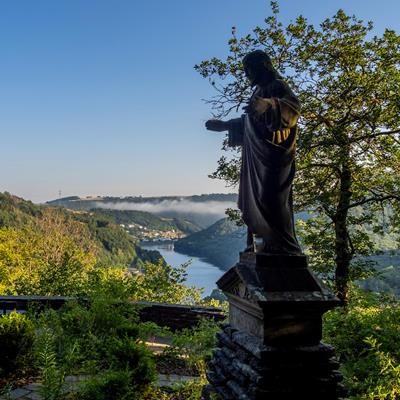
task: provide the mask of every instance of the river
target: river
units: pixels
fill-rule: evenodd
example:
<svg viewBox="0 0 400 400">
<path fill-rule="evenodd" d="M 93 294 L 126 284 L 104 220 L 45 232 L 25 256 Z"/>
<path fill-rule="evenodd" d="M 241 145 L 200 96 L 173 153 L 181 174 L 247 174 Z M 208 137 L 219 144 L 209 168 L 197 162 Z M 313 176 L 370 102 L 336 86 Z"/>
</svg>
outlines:
<svg viewBox="0 0 400 400">
<path fill-rule="evenodd" d="M 187 277 L 186 286 L 194 286 L 198 288 L 204 288 L 203 297 L 208 295 L 217 287 L 215 282 L 222 276 L 225 271 L 222 270 L 216 266 L 205 261 L 197 257 L 189 256 L 175 252 L 173 243 L 151 243 L 147 242 L 140 245 L 144 249 L 159 251 L 169 265 L 177 267 L 190 260 L 192 261 L 187 270 Z"/>
</svg>

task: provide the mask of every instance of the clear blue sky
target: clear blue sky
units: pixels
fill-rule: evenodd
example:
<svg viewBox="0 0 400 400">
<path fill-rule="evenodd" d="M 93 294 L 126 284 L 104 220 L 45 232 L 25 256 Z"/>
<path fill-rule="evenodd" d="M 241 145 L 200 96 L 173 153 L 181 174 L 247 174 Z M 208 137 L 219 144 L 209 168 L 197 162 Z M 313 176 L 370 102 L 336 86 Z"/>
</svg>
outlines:
<svg viewBox="0 0 400 400">
<path fill-rule="evenodd" d="M 256 25 L 262 23 L 269 10 L 269 2 L 262 0 L 143 0 L 17 0 L 0 2 L 0 131 L 1 139 L 0 176 L 0 192 L 5 190 L 36 202 L 56 198 L 60 189 L 63 195 L 182 195 L 231 191 L 222 184 L 206 177 L 213 169 L 220 154 L 222 136 L 205 130 L 202 125 L 211 116 L 208 107 L 201 99 L 212 96 L 211 87 L 192 69 L 195 64 L 206 58 L 225 55 L 232 26 L 236 26 L 238 35 L 246 34 Z M 366 20 L 374 20 L 378 35 L 386 26 L 399 31 L 400 4 L 394 0 L 330 0 L 281 0 L 280 5 L 282 16 L 288 21 L 301 13 L 314 23 L 334 14 L 339 7 Z"/>
</svg>

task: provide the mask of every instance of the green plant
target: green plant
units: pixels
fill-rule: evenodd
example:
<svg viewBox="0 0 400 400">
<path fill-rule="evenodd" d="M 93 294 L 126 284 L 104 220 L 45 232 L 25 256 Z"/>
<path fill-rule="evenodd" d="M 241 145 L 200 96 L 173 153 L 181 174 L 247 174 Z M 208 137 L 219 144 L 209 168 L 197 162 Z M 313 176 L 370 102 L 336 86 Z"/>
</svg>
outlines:
<svg viewBox="0 0 400 400">
<path fill-rule="evenodd" d="M 94 375 L 82 387 L 78 398 L 109 398 L 124 399 L 133 394 L 138 395 L 143 394 L 156 377 L 154 362 L 151 354 L 145 346 L 139 343 L 139 333 L 136 308 L 127 300 L 128 294 L 124 289 L 118 290 L 112 285 L 97 289 L 90 297 L 84 300 L 75 299 L 68 302 L 58 311 L 46 310 L 38 317 L 37 324 L 38 336 L 37 353 L 45 390 L 43 394 L 50 400 L 59 396 L 63 377 L 66 373 L 71 374 L 81 374 Z M 115 392 L 115 397 L 100 397 L 110 395 Z M 114 389 L 119 385 L 120 389 Z"/>
<path fill-rule="evenodd" d="M 178 383 L 172 386 L 171 391 L 171 398 L 179 400 L 202 400 L 202 390 L 206 382 L 204 379 L 198 379 L 196 380 L 188 381 L 186 382 Z"/>
<path fill-rule="evenodd" d="M 189 364 L 195 367 L 201 376 L 205 377 L 205 363 L 211 356 L 216 344 L 216 333 L 220 330 L 220 326 L 216 322 L 206 319 L 202 319 L 196 327 L 184 329 L 175 333 L 174 332 L 172 344 L 165 352 L 168 355 L 178 357 L 183 357 Z"/>
<path fill-rule="evenodd" d="M 133 278 L 136 286 L 133 296 L 133 300 L 143 300 L 176 304 L 197 304 L 201 302 L 201 290 L 191 287 L 185 286 L 186 276 L 186 271 L 189 263 L 182 264 L 178 269 L 165 264 L 161 259 L 158 264 L 145 263 L 143 267 L 143 274 L 138 275 Z"/>
<path fill-rule="evenodd" d="M 37 364 L 39 366 L 42 383 L 39 391 L 44 400 L 56 400 L 60 398 L 65 375 L 64 369 L 59 364 L 57 361 L 57 356 L 55 348 L 55 344 L 56 338 L 54 334 L 49 328 L 42 328 L 37 337 L 35 345 L 36 349 Z"/>
<path fill-rule="evenodd" d="M 1 398 L 5 400 L 13 400 L 11 394 L 13 387 L 11 383 L 7 383 L 0 392 L 0 396 L 2 396 Z"/>
<path fill-rule="evenodd" d="M 107 361 L 112 369 L 117 370 L 126 370 L 130 372 L 131 376 L 131 384 L 135 389 L 137 391 L 142 391 L 150 384 L 156 380 L 156 371 L 154 361 L 149 350 L 142 344 L 138 343 L 133 339 L 127 336 L 121 337 L 123 338 L 112 337 L 105 343 Z"/>
<path fill-rule="evenodd" d="M 84 400 L 130 400 L 139 399 L 132 385 L 132 373 L 128 370 L 108 370 L 102 372 L 81 384 L 77 394 L 77 399 Z"/>
<path fill-rule="evenodd" d="M 138 336 L 141 340 L 146 340 L 149 338 L 157 336 L 160 337 L 172 337 L 173 333 L 171 332 L 170 328 L 166 327 L 162 327 L 153 322 L 148 321 L 146 322 L 141 322 L 138 326 L 139 331 Z"/>
<path fill-rule="evenodd" d="M 197 379 L 189 381 L 175 384 L 171 387 L 167 388 L 154 388 L 151 392 L 147 393 L 145 399 L 148 400 L 202 400 L 202 391 L 204 386 L 207 382 L 202 379 Z M 214 397 L 211 398 L 214 400 L 221 400 Z"/>
<path fill-rule="evenodd" d="M 24 363 L 29 364 L 31 355 L 32 355 L 31 350 L 34 338 L 34 326 L 31 320 L 25 315 L 13 312 L 8 315 L 4 315 L 0 316 L 0 340 L 1 346 L 0 369 L 0 374 L 12 372 Z"/>
<path fill-rule="evenodd" d="M 365 292 L 353 287 L 351 301 L 345 309 L 329 311 L 325 316 L 324 327 L 324 340 L 334 345 L 341 362 L 341 369 L 351 396 L 355 399 L 395 399 L 399 395 L 400 381 L 400 351 L 398 345 L 398 339 L 400 335 L 400 304 L 399 300 L 391 296 Z"/>
<path fill-rule="evenodd" d="M 376 338 L 370 337 L 366 337 L 365 342 L 368 347 L 367 351 L 375 357 L 379 368 L 379 377 L 378 381 L 374 375 L 367 378 L 364 384 L 366 388 L 366 393 L 363 398 L 372 400 L 377 399 L 392 400 L 396 400 L 400 398 L 400 366 L 399 359 L 396 360 L 394 356 L 387 352 L 381 350 L 382 345 Z"/>
</svg>

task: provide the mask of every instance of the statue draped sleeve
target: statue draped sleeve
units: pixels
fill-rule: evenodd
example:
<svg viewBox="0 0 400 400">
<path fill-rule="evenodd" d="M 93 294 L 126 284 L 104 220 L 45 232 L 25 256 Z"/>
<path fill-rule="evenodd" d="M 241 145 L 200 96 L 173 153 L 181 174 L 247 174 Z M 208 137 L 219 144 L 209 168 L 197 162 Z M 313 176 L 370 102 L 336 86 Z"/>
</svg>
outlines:
<svg viewBox="0 0 400 400">
<path fill-rule="evenodd" d="M 232 146 L 242 146 L 242 162 L 240 176 L 238 207 L 242 212 L 242 216 L 250 232 L 263 237 L 266 244 L 266 251 L 294 254 L 301 253 L 294 231 L 294 223 L 292 203 L 292 185 L 295 169 L 294 161 L 296 136 L 297 132 L 296 124 L 300 113 L 300 103 L 286 83 L 282 80 L 277 79 L 267 85 L 256 90 L 252 95 L 272 99 L 273 104 L 264 114 L 258 115 L 250 112 L 245 114 L 240 118 L 229 121 L 228 144 Z"/>
<path fill-rule="evenodd" d="M 260 132 L 265 131 L 265 138 L 275 144 L 287 148 L 293 145 L 296 134 L 296 126 L 300 113 L 300 103 L 287 84 L 282 80 L 277 80 L 269 87 L 262 89 L 260 95 L 263 97 L 272 99 L 273 105 L 261 116 L 252 116 L 257 128 Z"/>
<path fill-rule="evenodd" d="M 300 114 L 300 103 L 287 84 L 282 80 L 275 80 L 271 85 L 266 88 L 262 88 L 254 93 L 253 96 L 257 95 L 266 98 L 270 98 L 274 104 L 264 114 L 260 115 L 252 115 L 252 118 L 259 132 L 264 135 L 265 139 L 271 141 L 272 143 L 286 147 L 291 144 L 292 140 L 286 141 L 291 135 L 293 139 L 296 134 L 296 126 L 298 118 Z M 233 147 L 243 145 L 243 141 L 245 118 L 245 114 L 243 117 L 229 120 L 228 139 L 228 146 Z"/>
<path fill-rule="evenodd" d="M 244 120 L 244 116 L 242 116 L 242 117 L 230 120 L 228 123 L 229 123 L 228 135 L 228 146 L 231 147 L 241 146 L 243 143 L 243 132 Z"/>
</svg>

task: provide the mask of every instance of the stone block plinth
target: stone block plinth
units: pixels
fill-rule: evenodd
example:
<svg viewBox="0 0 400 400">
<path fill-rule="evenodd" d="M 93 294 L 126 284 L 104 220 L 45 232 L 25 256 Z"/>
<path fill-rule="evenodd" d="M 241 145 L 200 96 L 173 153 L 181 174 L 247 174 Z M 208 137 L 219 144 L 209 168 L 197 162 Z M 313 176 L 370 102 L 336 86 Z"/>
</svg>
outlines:
<svg viewBox="0 0 400 400">
<path fill-rule="evenodd" d="M 293 399 L 331 400 L 344 399 L 346 391 L 341 383 L 342 377 L 338 370 L 339 365 L 334 354 L 334 349 L 330 346 L 322 343 L 312 346 L 269 346 L 262 344 L 260 339 L 227 326 L 218 336 L 218 346 L 210 363 L 207 375 L 210 385 L 205 391 L 215 391 L 223 400 L 280 400 Z"/>
<path fill-rule="evenodd" d="M 308 270 L 306 256 L 273 255 L 258 253 L 241 253 L 240 262 L 223 275 L 217 283 L 229 300 L 229 324 L 218 336 L 218 345 L 208 369 L 209 388 L 204 392 L 207 398 L 207 390 L 216 391 L 223 400 L 256 400 L 261 399 L 276 400 L 300 398 L 334 400 L 344 398 L 346 391 L 341 383 L 342 377 L 338 370 L 339 366 L 331 346 L 321 343 L 323 313 L 339 305 L 339 300 Z"/>
</svg>

